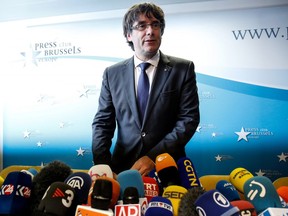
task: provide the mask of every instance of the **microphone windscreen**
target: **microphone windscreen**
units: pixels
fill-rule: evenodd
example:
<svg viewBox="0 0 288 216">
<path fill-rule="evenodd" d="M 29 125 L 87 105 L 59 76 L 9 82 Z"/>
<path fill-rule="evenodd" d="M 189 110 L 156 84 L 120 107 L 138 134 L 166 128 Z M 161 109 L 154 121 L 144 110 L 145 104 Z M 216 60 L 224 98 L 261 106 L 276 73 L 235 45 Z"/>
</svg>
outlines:
<svg viewBox="0 0 288 216">
<path fill-rule="evenodd" d="M 133 187 L 137 188 L 139 195 L 140 199 L 144 197 L 144 185 L 142 177 L 139 171 L 131 169 L 132 170 L 126 170 L 119 173 L 117 179 L 120 185 L 120 199 L 124 198 L 123 197 L 124 190 L 128 187 Z"/>
<path fill-rule="evenodd" d="M 187 193 L 184 194 L 181 199 L 179 204 L 178 211 L 178 216 L 198 216 L 198 214 L 196 210 L 195 202 L 201 195 L 205 193 L 205 189 L 202 187 L 193 187 L 189 189 L 188 189 Z"/>
<path fill-rule="evenodd" d="M 108 210 L 112 199 L 113 187 L 112 182 L 106 179 L 96 179 L 95 184 L 94 182 L 93 190 L 91 196 L 91 207 L 97 209 L 104 210 Z"/>
<path fill-rule="evenodd" d="M 244 185 L 244 195 L 245 199 L 253 204 L 258 215 L 261 211 L 263 211 L 267 208 L 272 207 L 276 207 L 281 208 L 282 206 L 279 195 L 278 194 L 271 180 L 268 178 L 264 176 L 257 176 L 247 180 Z"/>
<path fill-rule="evenodd" d="M 0 175 L 0 188 L 4 182 L 3 176 L 2 178 Z"/>
<path fill-rule="evenodd" d="M 158 215 L 165 216 L 173 216 L 173 207 L 171 202 L 169 199 L 159 196 L 155 196 L 157 197 L 152 197 L 145 212 L 145 216 L 160 216 Z"/>
<path fill-rule="evenodd" d="M 29 168 L 28 170 L 21 170 L 21 172 L 23 172 L 31 176 L 32 180 L 34 177 L 35 176 L 39 173 L 38 172 L 37 170 L 33 168 Z"/>
<path fill-rule="evenodd" d="M 237 190 L 232 183 L 226 180 L 219 180 L 216 185 L 216 189 L 226 197 L 230 202 L 232 201 L 239 200 L 241 199 L 239 194 Z"/>
<path fill-rule="evenodd" d="M 156 158 L 155 165 L 156 171 L 161 182 L 161 184 L 164 188 L 170 185 L 180 185 L 180 179 L 177 165 L 175 161 L 172 157 L 172 156 L 167 153 L 165 153 L 158 155 Z"/>
<path fill-rule="evenodd" d="M 243 200 L 235 200 L 237 201 L 232 201 L 231 204 L 232 205 L 238 208 L 239 210 L 240 215 L 246 215 L 253 216 L 257 216 L 257 214 L 255 209 L 253 205 L 249 201 Z"/>
<path fill-rule="evenodd" d="M 288 186 L 280 186 L 277 190 L 278 195 L 287 203 L 288 203 Z"/>
<path fill-rule="evenodd" d="M 193 187 L 200 187 L 201 185 L 200 181 L 198 177 L 194 166 L 191 160 L 187 157 L 182 157 L 177 161 L 177 165 L 180 179 L 180 184 L 187 189 L 189 189 Z"/>
<path fill-rule="evenodd" d="M 30 200 L 31 190 L 32 183 L 31 176 L 25 173 L 18 171 L 14 171 L 9 173 L 8 173 L 1 187 L 0 194 L 0 214 L 17 215 L 22 215 L 23 213 L 28 211 L 28 210 L 27 206 Z"/>
<path fill-rule="evenodd" d="M 239 209 L 236 207 L 232 206 L 226 197 L 218 191 L 216 190 L 209 190 L 202 195 L 195 201 L 196 209 L 198 213 L 198 215 L 215 216 L 231 216 L 235 214 L 238 215 Z"/>
<path fill-rule="evenodd" d="M 105 164 L 98 164 L 93 166 L 89 169 L 88 173 L 90 176 L 92 180 L 93 181 L 94 181 L 99 177 L 106 177 L 113 178 L 113 173 L 109 165 Z"/>
<path fill-rule="evenodd" d="M 38 211 L 42 212 L 46 214 L 51 214 L 57 216 L 64 216 L 69 215 L 74 212 L 75 214 L 76 206 L 74 200 L 75 196 L 75 192 L 73 188 L 63 182 L 53 182 L 47 189 L 38 207 Z"/>
<path fill-rule="evenodd" d="M 171 185 L 166 188 L 165 189 L 162 195 L 162 197 L 167 198 L 171 201 L 173 208 L 173 212 L 174 216 L 177 216 L 178 214 L 179 204 L 181 200 L 181 199 L 186 192 L 187 194 L 187 189 L 181 186 L 175 185 Z"/>
<path fill-rule="evenodd" d="M 126 187 L 123 194 L 123 204 L 139 204 L 139 194 L 137 188 L 133 187 Z"/>
<path fill-rule="evenodd" d="M 246 181 L 251 178 L 254 177 L 249 171 L 244 168 L 243 168 L 240 167 L 233 170 L 232 171 L 229 176 L 229 179 L 230 181 L 235 187 L 239 192 L 244 193 L 244 188 L 243 188 Z"/>
<path fill-rule="evenodd" d="M 30 211 L 32 212 L 36 211 L 43 196 L 45 192 L 50 185 L 55 182 L 64 182 L 67 177 L 72 174 L 72 171 L 70 167 L 64 163 L 56 160 L 51 162 L 42 168 L 34 178 L 33 177 L 32 184 L 31 198 L 30 207 Z"/>
<path fill-rule="evenodd" d="M 159 188 L 158 184 L 155 179 L 147 176 L 143 176 L 145 177 L 142 177 L 144 185 L 144 189 L 145 197 L 147 198 L 148 204 L 152 198 L 158 196 L 159 196 Z"/>
<path fill-rule="evenodd" d="M 90 175 L 86 173 L 82 172 L 76 172 L 72 174 L 63 182 L 69 185 L 73 188 L 74 188 L 76 197 L 75 198 L 75 202 L 79 205 L 83 204 L 87 204 L 88 195 L 92 182 Z"/>
</svg>

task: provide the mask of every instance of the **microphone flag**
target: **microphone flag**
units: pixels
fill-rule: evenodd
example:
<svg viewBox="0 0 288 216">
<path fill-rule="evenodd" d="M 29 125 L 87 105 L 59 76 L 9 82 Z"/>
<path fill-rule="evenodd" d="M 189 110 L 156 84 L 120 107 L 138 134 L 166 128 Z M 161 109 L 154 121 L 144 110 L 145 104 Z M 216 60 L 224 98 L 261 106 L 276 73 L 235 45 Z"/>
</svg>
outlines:
<svg viewBox="0 0 288 216">
<path fill-rule="evenodd" d="M 246 181 L 251 178 L 254 177 L 253 174 L 252 174 L 247 170 L 244 168 L 240 167 L 231 171 L 230 176 L 229 174 L 230 181 L 235 187 L 239 192 L 244 193 L 244 188 L 243 188 Z"/>
<path fill-rule="evenodd" d="M 244 187 L 244 195 L 245 199 L 253 204 L 257 213 L 258 214 L 266 209 L 270 207 L 274 207 L 281 208 L 282 206 L 279 195 L 278 194 L 271 180 L 268 178 L 264 176 L 257 176 L 252 178 L 251 178 L 245 182 Z"/>
<path fill-rule="evenodd" d="M 23 172 L 18 171 L 14 171 L 9 173 L 8 173 L 1 187 L 0 194 L 0 214 L 16 215 L 20 215 L 24 213 L 24 212 L 28 210 L 27 207 L 30 200 L 32 183 L 32 180 L 30 175 Z"/>
<path fill-rule="evenodd" d="M 75 191 L 72 187 L 67 184 L 63 182 L 53 182 L 47 189 L 38 207 L 38 211 L 39 211 L 46 214 L 51 214 L 57 216 L 65 216 L 75 212 L 76 208 L 76 205 L 74 200 L 75 196 Z"/>
<path fill-rule="evenodd" d="M 158 184 L 155 179 L 147 176 L 143 176 L 145 177 L 142 177 L 144 185 L 144 189 L 145 197 L 146 197 L 148 202 L 150 202 L 150 200 L 154 197 L 159 196 L 159 188 Z"/>
<path fill-rule="evenodd" d="M 209 190 L 199 197 L 195 202 L 196 208 L 197 213 L 198 211 L 198 215 L 215 216 L 227 216 L 238 215 L 239 209 L 236 207 L 232 206 L 226 197 L 218 191 L 216 190 Z"/>
<path fill-rule="evenodd" d="M 74 188 L 76 194 L 74 195 L 76 196 L 75 199 L 77 203 L 77 205 L 86 204 L 87 204 L 88 195 L 92 182 L 91 178 L 89 175 L 89 174 L 82 172 L 76 172 L 72 174 L 63 182 L 69 185 L 73 188 Z"/>
<path fill-rule="evenodd" d="M 239 200 L 241 199 L 239 194 L 237 190 L 232 183 L 227 181 L 228 180 L 219 180 L 216 185 L 216 189 L 226 197 L 230 202 L 235 200 Z"/>
<path fill-rule="evenodd" d="M 201 186 L 201 184 L 196 172 L 195 168 L 191 160 L 187 157 L 182 157 L 177 161 L 177 165 L 180 179 L 181 186 L 186 187 L 184 188 L 189 189 L 193 187 L 197 187 Z"/>
<path fill-rule="evenodd" d="M 145 213 L 145 216 L 160 216 L 158 215 L 165 216 L 173 216 L 173 209 L 171 201 L 169 199 L 159 196 L 155 196 L 157 197 L 152 197 L 148 205 L 148 207 Z"/>
</svg>

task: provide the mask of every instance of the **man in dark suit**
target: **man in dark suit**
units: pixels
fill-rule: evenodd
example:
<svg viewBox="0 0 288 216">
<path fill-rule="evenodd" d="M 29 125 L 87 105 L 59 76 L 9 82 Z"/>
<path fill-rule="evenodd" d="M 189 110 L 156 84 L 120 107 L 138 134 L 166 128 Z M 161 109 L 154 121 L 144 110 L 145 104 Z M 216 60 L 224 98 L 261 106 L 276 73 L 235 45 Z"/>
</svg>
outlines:
<svg viewBox="0 0 288 216">
<path fill-rule="evenodd" d="M 132 6 L 125 15 L 123 21 L 123 29 L 126 40 L 134 52 L 133 57 L 106 68 L 104 72 L 102 86 L 99 99 L 99 107 L 92 124 L 93 134 L 93 140 L 92 147 L 94 164 L 108 164 L 115 174 L 128 169 L 136 169 L 143 175 L 147 175 L 154 167 L 155 160 L 158 155 L 164 153 L 169 153 L 176 161 L 181 157 L 185 156 L 185 147 L 195 132 L 200 120 L 198 96 L 193 62 L 163 54 L 159 49 L 165 26 L 164 14 L 161 8 L 151 3 L 145 3 Z M 145 112 L 142 117 L 138 100 L 143 90 L 138 90 L 141 70 L 138 65 L 143 62 L 150 62 L 146 71 L 149 81 L 149 97 Z M 115 130 L 117 139 L 112 155 L 110 150 Z"/>
</svg>

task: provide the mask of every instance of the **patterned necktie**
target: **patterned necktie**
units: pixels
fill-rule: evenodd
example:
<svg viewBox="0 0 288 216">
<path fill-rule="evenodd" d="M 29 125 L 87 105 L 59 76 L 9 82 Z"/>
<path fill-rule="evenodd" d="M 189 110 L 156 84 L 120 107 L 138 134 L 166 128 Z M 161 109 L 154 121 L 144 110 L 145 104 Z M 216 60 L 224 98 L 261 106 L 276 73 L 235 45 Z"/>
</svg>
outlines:
<svg viewBox="0 0 288 216">
<path fill-rule="evenodd" d="M 147 75 L 146 70 L 150 65 L 150 63 L 146 62 L 144 62 L 139 65 L 141 69 L 141 72 L 138 83 L 137 94 L 138 103 L 141 114 L 141 121 L 143 120 L 147 103 L 149 94 L 149 80 Z"/>
</svg>

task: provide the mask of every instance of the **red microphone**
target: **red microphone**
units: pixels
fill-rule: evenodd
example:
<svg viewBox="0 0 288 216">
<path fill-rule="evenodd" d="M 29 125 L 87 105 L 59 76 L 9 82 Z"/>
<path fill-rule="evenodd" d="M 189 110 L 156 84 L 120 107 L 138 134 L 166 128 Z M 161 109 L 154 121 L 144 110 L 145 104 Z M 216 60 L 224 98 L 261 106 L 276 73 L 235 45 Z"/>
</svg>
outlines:
<svg viewBox="0 0 288 216">
<path fill-rule="evenodd" d="M 147 199 L 148 203 L 149 203 L 152 198 L 158 196 L 159 196 L 159 186 L 157 182 L 154 178 L 146 176 L 142 177 L 144 185 L 144 194 Z"/>
</svg>

